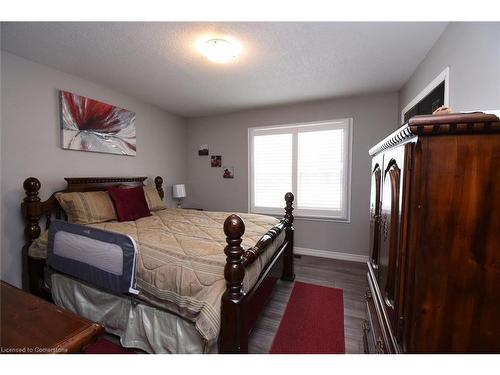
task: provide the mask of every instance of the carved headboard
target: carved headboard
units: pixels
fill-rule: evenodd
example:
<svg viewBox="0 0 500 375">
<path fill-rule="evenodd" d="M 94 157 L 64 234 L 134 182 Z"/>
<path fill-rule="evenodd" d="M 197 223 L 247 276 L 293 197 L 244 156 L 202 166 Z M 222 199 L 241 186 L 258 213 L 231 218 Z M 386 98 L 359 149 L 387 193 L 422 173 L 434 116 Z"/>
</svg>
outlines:
<svg viewBox="0 0 500 375">
<path fill-rule="evenodd" d="M 26 222 L 24 232 L 26 243 L 23 247 L 22 251 L 23 273 L 23 289 L 32 291 L 39 296 L 44 296 L 43 273 L 43 261 L 35 260 L 28 261 L 28 249 L 32 242 L 41 235 L 40 219 L 45 216 L 45 228 L 49 227 L 51 220 L 54 215 L 56 219 L 61 219 L 66 216 L 55 197 L 56 191 L 45 201 L 41 201 L 39 194 L 41 183 L 36 177 L 29 177 L 24 181 L 23 185 L 26 195 L 21 205 L 21 210 Z M 78 177 L 76 178 L 65 178 L 67 184 L 67 188 L 59 192 L 78 192 L 106 190 L 110 187 L 117 186 L 142 186 L 147 177 Z M 158 176 L 154 179 L 155 186 L 161 198 L 164 199 L 164 192 L 162 187 L 163 181 L 162 177 Z"/>
<path fill-rule="evenodd" d="M 56 191 L 46 201 L 42 201 L 39 197 L 39 192 L 41 185 L 40 181 L 34 177 L 29 177 L 24 181 L 23 186 L 26 192 L 26 196 L 21 205 L 22 213 L 26 220 L 26 224 L 24 233 L 27 242 L 26 246 L 30 245 L 34 239 L 38 238 L 41 232 L 39 221 L 43 215 L 46 219 L 46 229 L 49 225 L 53 215 L 59 219 L 63 217 L 64 213 L 58 202 L 55 198 Z M 78 192 L 106 190 L 110 187 L 117 186 L 142 186 L 147 177 L 77 177 L 75 178 L 65 178 L 67 184 L 67 188 L 58 192 Z M 158 176 L 154 179 L 156 189 L 163 200 L 164 192 L 162 187 L 163 181 L 162 177 Z"/>
</svg>

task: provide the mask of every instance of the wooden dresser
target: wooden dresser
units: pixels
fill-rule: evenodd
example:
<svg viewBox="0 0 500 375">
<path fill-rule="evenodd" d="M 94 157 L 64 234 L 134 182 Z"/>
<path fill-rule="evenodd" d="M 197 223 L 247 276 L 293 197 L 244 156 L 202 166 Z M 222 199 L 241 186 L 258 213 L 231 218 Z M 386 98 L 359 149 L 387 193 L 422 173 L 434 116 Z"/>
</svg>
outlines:
<svg viewBox="0 0 500 375">
<path fill-rule="evenodd" d="M 0 303 L 1 307 L 0 332 L 0 354 L 54 354 L 77 353 L 82 351 L 89 345 L 96 341 L 99 335 L 104 332 L 104 326 L 88 320 L 8 284 L 0 280 Z"/>
<path fill-rule="evenodd" d="M 365 351 L 372 353 L 500 353 L 500 122 L 496 116 L 479 113 L 412 117 L 405 125 L 371 149 L 372 163 L 370 210 L 370 256 L 368 264 L 366 303 L 369 317 L 365 323 Z"/>
</svg>

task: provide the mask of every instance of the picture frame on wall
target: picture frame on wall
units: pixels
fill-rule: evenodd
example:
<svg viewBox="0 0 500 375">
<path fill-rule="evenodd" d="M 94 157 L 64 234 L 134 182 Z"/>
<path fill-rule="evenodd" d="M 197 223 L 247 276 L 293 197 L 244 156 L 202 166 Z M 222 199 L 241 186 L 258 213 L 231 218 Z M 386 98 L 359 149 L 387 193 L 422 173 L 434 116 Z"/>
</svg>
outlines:
<svg viewBox="0 0 500 375">
<path fill-rule="evenodd" d="M 211 167 L 216 167 L 221 168 L 222 166 L 222 156 L 220 155 L 211 155 Z"/>
<path fill-rule="evenodd" d="M 232 166 L 224 166 L 223 169 L 223 178 L 232 179 L 234 178 L 234 167 Z"/>
<path fill-rule="evenodd" d="M 61 143 L 62 149 L 136 156 L 136 138 L 135 113 L 126 109 L 92 99 L 69 92 L 61 90 L 59 91 L 61 124 Z"/>
<path fill-rule="evenodd" d="M 209 148 L 207 144 L 203 144 L 205 145 L 200 145 L 198 149 L 198 155 L 201 156 L 208 156 L 209 154 Z"/>
</svg>

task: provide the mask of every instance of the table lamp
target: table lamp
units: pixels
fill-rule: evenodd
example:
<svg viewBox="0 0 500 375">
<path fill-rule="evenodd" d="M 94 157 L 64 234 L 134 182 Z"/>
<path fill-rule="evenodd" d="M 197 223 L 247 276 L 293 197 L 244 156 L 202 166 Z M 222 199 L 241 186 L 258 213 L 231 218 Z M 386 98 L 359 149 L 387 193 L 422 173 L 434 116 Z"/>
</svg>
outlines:
<svg viewBox="0 0 500 375">
<path fill-rule="evenodd" d="M 187 196 L 186 193 L 185 185 L 183 184 L 175 184 L 177 185 L 173 185 L 173 192 L 172 197 L 177 200 L 177 208 L 181 208 L 182 204 L 182 199 L 186 197 Z"/>
</svg>

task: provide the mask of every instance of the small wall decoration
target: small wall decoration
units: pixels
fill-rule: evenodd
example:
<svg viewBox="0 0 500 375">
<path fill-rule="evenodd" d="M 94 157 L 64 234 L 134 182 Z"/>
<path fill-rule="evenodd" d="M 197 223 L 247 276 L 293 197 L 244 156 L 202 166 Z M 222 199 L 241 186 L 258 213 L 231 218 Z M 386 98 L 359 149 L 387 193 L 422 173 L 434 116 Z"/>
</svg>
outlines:
<svg viewBox="0 0 500 375">
<path fill-rule="evenodd" d="M 201 156 L 208 156 L 209 154 L 209 150 L 208 145 L 200 145 L 198 151 L 198 155 Z"/>
<path fill-rule="evenodd" d="M 220 155 L 211 155 L 211 167 L 222 167 L 222 156 Z"/>
<path fill-rule="evenodd" d="M 66 149 L 136 156 L 136 139 L 135 116 L 134 112 L 61 90 L 60 92 L 61 114 L 62 147 Z"/>
<path fill-rule="evenodd" d="M 230 179 L 234 178 L 234 167 L 232 166 L 224 166 L 223 169 L 223 178 L 230 178 Z"/>
</svg>

